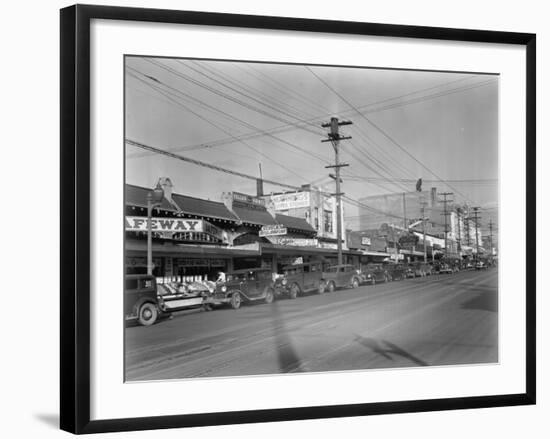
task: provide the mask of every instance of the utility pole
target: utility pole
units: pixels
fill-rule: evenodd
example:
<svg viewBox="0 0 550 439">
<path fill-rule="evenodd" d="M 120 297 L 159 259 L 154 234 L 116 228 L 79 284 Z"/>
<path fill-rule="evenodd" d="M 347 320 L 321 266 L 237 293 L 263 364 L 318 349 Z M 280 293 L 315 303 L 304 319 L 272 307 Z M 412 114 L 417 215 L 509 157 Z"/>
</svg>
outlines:
<svg viewBox="0 0 550 439">
<path fill-rule="evenodd" d="M 341 136 L 339 133 L 339 127 L 345 125 L 351 125 L 352 121 L 339 121 L 337 117 L 331 117 L 330 122 L 320 125 L 324 128 L 330 128 L 330 132 L 328 134 L 328 139 L 324 139 L 320 142 L 331 142 L 335 153 L 335 161 L 334 165 L 325 166 L 325 168 L 335 168 L 335 173 L 334 177 L 336 185 L 336 193 L 332 195 L 336 195 L 337 235 L 337 240 L 338 262 L 339 266 L 343 263 L 342 250 L 342 229 L 341 206 L 341 197 L 343 194 L 340 189 L 341 178 L 340 177 L 340 168 L 343 167 L 349 166 L 349 164 L 341 163 L 339 161 L 339 144 L 340 140 L 351 139 L 351 136 Z"/>
<path fill-rule="evenodd" d="M 469 211 L 469 207 L 468 210 L 467 216 L 464 217 L 464 224 L 466 236 L 467 246 L 470 246 L 470 226 Z"/>
<path fill-rule="evenodd" d="M 426 221 L 425 214 L 425 207 L 428 203 L 425 201 L 421 201 L 421 213 L 422 217 L 423 237 L 423 245 L 424 259 L 424 263 L 428 262 L 427 261 L 427 254 L 426 235 L 426 230 L 425 219 Z"/>
<path fill-rule="evenodd" d="M 457 251 L 459 254 L 460 260 L 461 258 L 461 210 L 460 208 L 456 210 L 457 214 L 457 235 L 458 233 L 457 242 Z"/>
<path fill-rule="evenodd" d="M 444 200 L 439 202 L 442 202 L 444 206 L 444 211 L 442 215 L 444 216 L 444 228 L 445 250 L 445 259 L 449 258 L 448 257 L 448 225 L 447 216 L 451 213 L 447 211 L 447 204 L 453 201 L 446 198 L 449 196 L 454 194 L 450 192 L 440 193 L 439 195 L 444 197 Z"/>
<path fill-rule="evenodd" d="M 490 238 L 490 248 L 491 258 L 493 255 L 493 225 L 492 218 L 489 222 Z"/>
<path fill-rule="evenodd" d="M 479 244 L 478 227 L 479 211 L 480 207 L 473 207 L 474 222 L 475 230 L 476 251 L 476 262 L 479 258 Z"/>
<path fill-rule="evenodd" d="M 405 230 L 408 230 L 407 218 L 406 213 L 406 194 L 405 191 L 402 195 L 403 209 L 403 226 Z"/>
</svg>

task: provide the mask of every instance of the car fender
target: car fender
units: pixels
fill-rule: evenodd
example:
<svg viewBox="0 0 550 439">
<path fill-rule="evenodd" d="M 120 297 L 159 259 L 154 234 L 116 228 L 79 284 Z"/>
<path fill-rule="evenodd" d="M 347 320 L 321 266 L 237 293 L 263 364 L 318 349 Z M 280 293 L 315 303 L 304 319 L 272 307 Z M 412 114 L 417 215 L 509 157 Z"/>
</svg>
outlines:
<svg viewBox="0 0 550 439">
<path fill-rule="evenodd" d="M 268 290 L 272 290 L 274 295 L 276 295 L 276 290 L 274 286 L 272 285 L 268 285 L 265 287 L 264 288 L 262 292 L 262 295 L 256 299 L 262 299 L 266 297 L 267 296 L 267 292 Z"/>
<path fill-rule="evenodd" d="M 149 297 L 141 297 L 134 303 L 133 307 L 134 315 L 138 316 L 138 312 L 141 306 L 146 303 L 150 303 L 154 304 L 159 310 L 159 303 L 158 299 L 156 300 Z"/>
<path fill-rule="evenodd" d="M 240 289 L 229 289 L 225 294 L 226 298 L 232 297 L 231 296 L 235 293 L 239 293 L 241 296 L 242 297 L 247 300 L 252 300 Z"/>
</svg>

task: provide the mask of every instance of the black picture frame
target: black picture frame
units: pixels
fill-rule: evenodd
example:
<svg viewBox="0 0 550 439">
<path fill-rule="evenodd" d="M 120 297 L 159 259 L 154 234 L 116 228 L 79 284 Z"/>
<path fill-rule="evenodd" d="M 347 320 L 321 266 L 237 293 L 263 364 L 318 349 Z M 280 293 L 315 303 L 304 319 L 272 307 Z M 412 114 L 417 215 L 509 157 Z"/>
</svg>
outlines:
<svg viewBox="0 0 550 439">
<path fill-rule="evenodd" d="M 352 22 L 167 10 L 118 7 L 75 5 L 61 10 L 60 31 L 61 138 L 60 153 L 61 180 L 60 243 L 61 256 L 60 289 L 60 425 L 62 429 L 74 433 L 90 433 L 292 420 L 461 409 L 536 404 L 536 317 L 535 313 L 536 273 L 536 153 L 535 149 L 536 133 L 536 38 L 535 34 Z M 521 45 L 526 47 L 526 191 L 526 357 L 525 393 L 487 396 L 307 407 L 216 413 L 187 414 L 123 419 L 90 420 L 90 219 L 90 22 L 94 19 L 171 23 L 341 34 L 349 34 Z"/>
</svg>

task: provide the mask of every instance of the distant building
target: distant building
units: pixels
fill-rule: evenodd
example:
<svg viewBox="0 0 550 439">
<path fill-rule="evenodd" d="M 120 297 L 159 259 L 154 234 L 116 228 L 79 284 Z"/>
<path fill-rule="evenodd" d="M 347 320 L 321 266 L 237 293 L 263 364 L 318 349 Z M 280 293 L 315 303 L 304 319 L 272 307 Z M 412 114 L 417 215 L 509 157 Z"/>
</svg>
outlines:
<svg viewBox="0 0 550 439">
<path fill-rule="evenodd" d="M 320 246 L 326 248 L 337 248 L 337 216 L 336 197 L 332 195 L 320 188 L 307 185 L 303 185 L 301 191 L 284 192 L 267 194 L 262 197 L 266 200 L 267 205 L 277 213 L 304 219 L 316 230 Z M 342 202 L 341 217 L 341 226 L 342 232 L 343 248 L 346 248 L 346 236 L 344 222 L 344 208 Z"/>
</svg>

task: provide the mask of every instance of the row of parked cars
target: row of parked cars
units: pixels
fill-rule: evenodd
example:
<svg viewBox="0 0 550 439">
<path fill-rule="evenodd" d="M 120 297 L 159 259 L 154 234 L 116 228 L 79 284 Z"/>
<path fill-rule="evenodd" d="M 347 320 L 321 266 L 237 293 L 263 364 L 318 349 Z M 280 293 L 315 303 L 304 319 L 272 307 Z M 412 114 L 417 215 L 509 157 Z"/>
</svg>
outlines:
<svg viewBox="0 0 550 439">
<path fill-rule="evenodd" d="M 166 284 L 157 284 L 154 276 L 140 275 L 130 275 L 126 277 L 125 310 L 127 320 L 135 320 L 140 324 L 146 326 L 152 325 L 160 315 L 168 315 L 175 311 L 200 307 L 207 309 L 222 305 L 228 305 L 237 310 L 245 302 L 262 301 L 269 304 L 279 297 L 296 298 L 301 295 L 312 292 L 323 294 L 341 288 L 356 288 L 363 284 L 374 285 L 378 283 L 402 280 L 407 278 L 428 276 L 436 274 L 450 274 L 459 270 L 459 266 L 445 263 L 426 263 L 420 262 L 408 264 L 392 263 L 366 264 L 358 268 L 352 265 L 337 265 L 325 267 L 320 261 L 286 266 L 281 275 L 273 274 L 269 268 L 257 268 L 237 270 L 227 274 L 224 282 L 216 283 L 196 283 L 192 289 L 186 285 L 176 283 Z"/>
</svg>

